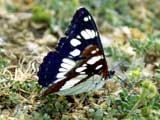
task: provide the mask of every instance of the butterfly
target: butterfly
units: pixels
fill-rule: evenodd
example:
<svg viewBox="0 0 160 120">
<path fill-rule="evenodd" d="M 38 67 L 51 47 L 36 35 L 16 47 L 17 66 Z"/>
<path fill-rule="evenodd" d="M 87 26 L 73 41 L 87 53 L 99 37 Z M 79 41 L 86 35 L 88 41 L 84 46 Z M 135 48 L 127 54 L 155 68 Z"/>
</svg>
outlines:
<svg viewBox="0 0 160 120">
<path fill-rule="evenodd" d="M 39 68 L 38 75 L 39 79 L 38 82 L 41 86 L 46 87 L 46 88 L 43 94 L 47 95 L 51 93 L 55 93 L 61 95 L 71 95 L 78 94 L 92 90 L 95 90 L 100 88 L 104 85 L 106 81 L 105 80 L 114 74 L 114 71 L 108 71 L 108 68 L 107 63 L 102 45 L 96 25 L 91 15 L 86 8 L 83 7 L 78 9 L 73 17 L 70 25 L 65 33 L 66 36 L 61 38 L 57 46 L 55 51 L 52 51 L 48 53 L 46 57 L 44 57 L 43 61 Z"/>
</svg>

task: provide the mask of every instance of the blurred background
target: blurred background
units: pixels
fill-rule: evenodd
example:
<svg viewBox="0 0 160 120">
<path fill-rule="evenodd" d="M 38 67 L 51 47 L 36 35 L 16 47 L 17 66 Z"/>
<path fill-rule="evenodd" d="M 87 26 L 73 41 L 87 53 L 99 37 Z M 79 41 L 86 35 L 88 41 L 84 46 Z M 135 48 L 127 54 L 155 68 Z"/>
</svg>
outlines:
<svg viewBox="0 0 160 120">
<path fill-rule="evenodd" d="M 116 120 L 123 119 L 147 119 L 156 120 L 160 119 L 160 99 L 159 95 L 160 81 L 160 7 L 160 0 L 86 0 L 0 0 L 0 92 L 0 119 L 5 120 L 25 120 L 30 119 L 37 120 L 45 120 L 58 119 L 67 120 L 71 119 L 76 120 L 82 120 L 95 119 L 93 120 L 112 119 Z M 121 61 L 123 63 L 118 66 L 116 71 L 121 79 L 115 77 L 107 82 L 105 88 L 109 90 L 109 92 L 102 90 L 91 93 L 74 96 L 74 98 L 70 99 L 61 96 L 51 95 L 44 98 L 41 95 L 42 88 L 37 84 L 37 73 L 39 65 L 48 52 L 54 50 L 60 38 L 64 36 L 65 31 L 69 25 L 72 18 L 76 10 L 81 6 L 86 7 L 92 15 L 97 25 L 106 55 L 108 56 L 107 60 L 110 70 L 117 62 Z M 85 96 L 85 102 L 80 100 Z"/>
</svg>

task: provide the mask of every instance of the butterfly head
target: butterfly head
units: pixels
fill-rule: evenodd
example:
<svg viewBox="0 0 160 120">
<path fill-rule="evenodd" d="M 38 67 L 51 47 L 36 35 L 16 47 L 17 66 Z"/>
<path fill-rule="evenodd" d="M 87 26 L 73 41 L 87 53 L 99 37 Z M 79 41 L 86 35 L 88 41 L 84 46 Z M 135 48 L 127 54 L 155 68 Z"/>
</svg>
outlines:
<svg viewBox="0 0 160 120">
<path fill-rule="evenodd" d="M 115 73 L 115 71 L 111 70 L 112 71 L 108 71 L 108 77 L 109 79 L 112 78 L 112 77 Z"/>
</svg>

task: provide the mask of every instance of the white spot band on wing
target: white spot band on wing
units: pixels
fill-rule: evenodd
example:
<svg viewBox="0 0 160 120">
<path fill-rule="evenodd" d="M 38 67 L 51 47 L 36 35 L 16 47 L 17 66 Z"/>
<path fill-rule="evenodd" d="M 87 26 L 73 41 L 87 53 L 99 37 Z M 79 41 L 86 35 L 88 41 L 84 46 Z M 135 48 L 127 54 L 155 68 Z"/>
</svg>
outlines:
<svg viewBox="0 0 160 120">
<path fill-rule="evenodd" d="M 90 19 L 88 17 L 84 17 L 84 19 L 82 19 L 86 22 Z"/>
<path fill-rule="evenodd" d="M 64 77 L 65 73 L 64 72 L 62 73 L 58 73 L 56 77 L 57 78 L 64 78 L 65 76 Z"/>
<path fill-rule="evenodd" d="M 87 35 L 87 33 L 84 29 L 82 32 L 81 30 L 81 35 L 82 35 L 84 39 L 90 39 L 92 37 L 90 37 L 88 33 Z"/>
<path fill-rule="evenodd" d="M 100 69 L 103 65 L 101 65 L 103 64 L 99 65 L 95 68 L 96 70 Z"/>
<path fill-rule="evenodd" d="M 81 39 L 81 36 L 79 35 L 75 36 L 79 39 Z"/>
<path fill-rule="evenodd" d="M 67 64 L 69 64 L 73 66 L 76 64 L 73 60 L 66 58 L 65 58 L 61 61 Z"/>
<path fill-rule="evenodd" d="M 62 72 L 66 72 L 67 70 L 68 69 L 60 68 L 59 67 L 59 71 Z"/>
<path fill-rule="evenodd" d="M 74 47 L 75 47 L 81 44 L 81 43 L 82 42 L 77 39 L 71 39 L 70 44 Z"/>
<path fill-rule="evenodd" d="M 81 65 L 84 67 L 88 65 L 86 64 Z"/>
<path fill-rule="evenodd" d="M 71 55 L 75 57 L 79 55 L 81 54 L 79 53 L 81 53 L 79 49 L 76 49 L 72 51 L 71 50 L 70 55 Z"/>
<path fill-rule="evenodd" d="M 68 81 L 63 85 L 65 86 L 61 86 L 63 87 L 59 90 L 62 90 L 70 88 L 76 84 L 81 80 L 78 79 L 72 79 Z"/>
<path fill-rule="evenodd" d="M 96 36 L 96 32 L 94 30 L 86 29 L 82 31 L 81 30 L 81 35 L 82 35 L 84 39 L 91 39 L 95 37 Z"/>
<path fill-rule="evenodd" d="M 81 72 L 87 68 L 85 67 L 80 67 L 76 69 L 76 72 L 79 72 L 77 73 Z"/>
<path fill-rule="evenodd" d="M 86 29 L 85 31 L 89 34 L 90 38 L 94 38 L 95 37 L 95 33 L 94 30 L 92 30 Z"/>
<path fill-rule="evenodd" d="M 53 82 L 54 84 L 65 79 L 67 77 L 65 76 L 62 78 L 60 78 L 56 80 Z M 51 85 L 52 85 L 52 84 L 51 83 Z"/>
<path fill-rule="evenodd" d="M 98 51 L 94 50 L 90 52 L 92 53 L 90 54 L 94 54 Z"/>
<path fill-rule="evenodd" d="M 103 56 L 95 56 L 93 57 L 87 61 L 87 64 L 93 65 L 94 64 L 103 58 L 101 57 Z"/>
<path fill-rule="evenodd" d="M 72 65 L 64 63 L 62 63 L 61 66 L 62 67 L 68 70 L 72 69 L 74 67 Z"/>
<path fill-rule="evenodd" d="M 88 16 L 89 20 L 91 20 L 91 16 Z"/>
</svg>

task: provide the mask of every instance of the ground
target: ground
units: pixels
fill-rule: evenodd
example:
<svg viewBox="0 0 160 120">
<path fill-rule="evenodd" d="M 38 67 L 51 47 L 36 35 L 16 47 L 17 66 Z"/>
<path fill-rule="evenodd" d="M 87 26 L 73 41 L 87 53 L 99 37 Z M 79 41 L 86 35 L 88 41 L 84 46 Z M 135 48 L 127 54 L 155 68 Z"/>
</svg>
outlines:
<svg viewBox="0 0 160 120">
<path fill-rule="evenodd" d="M 71 119 L 76 120 L 101 120 L 138 119 L 143 120 L 147 119 L 156 120 L 160 119 L 160 97 L 159 95 L 160 87 L 160 17 L 159 0 L 134 1 L 124 0 L 120 1 L 112 0 L 104 1 L 100 0 L 86 1 L 70 0 L 72 1 L 61 1 L 57 0 L 51 1 L 13 0 L 0 0 L 0 7 L 0 61 L 0 120 L 26 120 L 30 119 L 35 120 L 47 120 L 56 119 L 67 120 Z M 53 94 L 44 97 L 42 94 L 43 88 L 38 83 L 37 72 L 44 56 L 50 51 L 53 51 L 58 41 L 64 34 L 65 29 L 67 28 L 72 17 L 76 9 L 82 6 L 86 6 L 93 16 L 96 22 L 101 35 L 101 40 L 107 57 L 107 61 L 110 69 L 114 68 L 116 72 L 115 76 L 108 80 L 103 88 L 99 90 L 72 96 L 61 96 Z M 120 62 L 121 64 L 115 65 Z"/>
</svg>

